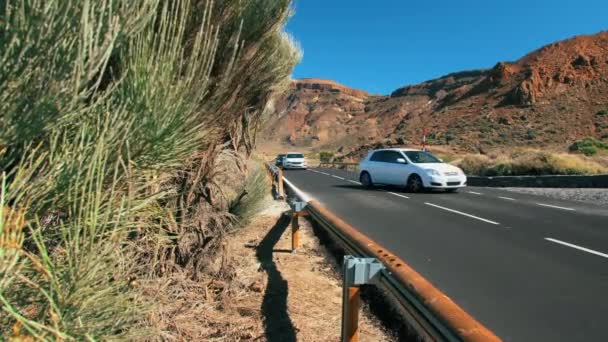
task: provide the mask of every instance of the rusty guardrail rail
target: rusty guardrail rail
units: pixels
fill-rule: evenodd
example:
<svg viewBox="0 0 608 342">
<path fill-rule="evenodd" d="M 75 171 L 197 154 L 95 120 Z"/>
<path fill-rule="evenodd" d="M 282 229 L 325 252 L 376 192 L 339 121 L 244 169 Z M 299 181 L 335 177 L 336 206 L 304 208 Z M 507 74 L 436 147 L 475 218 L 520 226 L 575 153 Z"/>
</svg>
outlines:
<svg viewBox="0 0 608 342">
<path fill-rule="evenodd" d="M 294 221 L 297 228 L 292 227 L 292 233 L 298 228 L 297 217 L 308 215 L 330 234 L 330 236 L 344 248 L 345 252 L 363 259 L 357 260 L 378 260 L 382 265 L 381 269 L 372 263 L 366 264 L 363 273 L 369 277 L 369 283 L 382 287 L 398 303 L 411 327 L 425 340 L 437 341 L 496 342 L 502 340 L 466 312 L 399 257 L 365 235 L 314 200 L 299 197 L 307 197 L 286 181 L 287 187 L 296 199 L 292 204 Z M 358 322 L 359 294 L 358 287 L 347 284 L 346 278 L 353 278 L 352 274 L 347 276 L 347 263 L 352 263 L 352 256 L 345 256 L 344 280 L 342 341 L 358 341 Z M 278 170 L 267 164 L 268 171 L 278 176 Z M 297 244 L 292 243 L 292 248 L 297 250 Z M 292 236 L 292 241 L 297 240 L 297 236 Z M 282 178 L 277 178 L 280 183 Z"/>
</svg>

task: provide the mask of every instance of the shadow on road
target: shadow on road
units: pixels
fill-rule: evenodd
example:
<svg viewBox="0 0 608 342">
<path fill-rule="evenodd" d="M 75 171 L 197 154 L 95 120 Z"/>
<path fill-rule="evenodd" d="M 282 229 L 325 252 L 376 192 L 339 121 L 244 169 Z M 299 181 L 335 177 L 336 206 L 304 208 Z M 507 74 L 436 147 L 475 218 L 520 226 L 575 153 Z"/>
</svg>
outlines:
<svg viewBox="0 0 608 342">
<path fill-rule="evenodd" d="M 268 276 L 268 281 L 263 300 L 261 309 L 264 316 L 265 334 L 266 340 L 270 342 L 289 342 L 296 341 L 296 331 L 287 311 L 288 283 L 282 276 L 273 260 L 273 253 L 283 251 L 273 249 L 284 232 L 288 227 L 290 223 L 290 217 L 283 214 L 260 243 L 256 250 L 256 256 Z"/>
</svg>

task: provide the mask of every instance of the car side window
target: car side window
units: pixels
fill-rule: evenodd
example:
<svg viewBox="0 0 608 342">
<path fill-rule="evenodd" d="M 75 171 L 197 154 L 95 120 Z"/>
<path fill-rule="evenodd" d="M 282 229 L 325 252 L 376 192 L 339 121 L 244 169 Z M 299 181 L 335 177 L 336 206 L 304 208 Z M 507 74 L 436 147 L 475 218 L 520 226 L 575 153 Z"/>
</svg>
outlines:
<svg viewBox="0 0 608 342">
<path fill-rule="evenodd" d="M 399 153 L 395 151 L 386 151 L 386 156 L 384 161 L 390 163 L 397 163 L 397 159 L 401 158 L 404 159 L 404 157 Z"/>
<path fill-rule="evenodd" d="M 370 161 L 378 162 L 382 162 L 383 160 L 383 152 L 385 151 L 376 151 L 378 152 L 373 152 L 375 153 L 371 156 Z"/>
</svg>

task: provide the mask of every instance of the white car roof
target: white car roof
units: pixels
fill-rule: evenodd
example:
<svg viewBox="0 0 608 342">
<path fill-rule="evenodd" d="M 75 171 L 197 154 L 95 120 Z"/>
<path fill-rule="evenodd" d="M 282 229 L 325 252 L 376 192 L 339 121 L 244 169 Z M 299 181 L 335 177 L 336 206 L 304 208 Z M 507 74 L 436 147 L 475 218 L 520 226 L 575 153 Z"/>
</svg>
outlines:
<svg viewBox="0 0 608 342">
<path fill-rule="evenodd" d="M 383 148 L 379 149 L 371 150 L 370 153 L 372 152 L 381 151 L 423 151 L 419 149 L 405 148 Z"/>
</svg>

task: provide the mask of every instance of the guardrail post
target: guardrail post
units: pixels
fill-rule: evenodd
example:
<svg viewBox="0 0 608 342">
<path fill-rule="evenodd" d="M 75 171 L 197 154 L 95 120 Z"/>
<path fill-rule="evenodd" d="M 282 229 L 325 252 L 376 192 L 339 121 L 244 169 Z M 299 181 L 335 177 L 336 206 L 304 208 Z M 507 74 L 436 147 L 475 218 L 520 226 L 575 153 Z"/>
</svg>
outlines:
<svg viewBox="0 0 608 342">
<path fill-rule="evenodd" d="M 284 192 L 283 177 L 283 173 L 282 169 L 278 168 L 277 176 L 278 194 L 279 198 L 284 198 Z"/>
<path fill-rule="evenodd" d="M 292 246 L 291 251 L 295 254 L 299 246 L 299 216 L 308 216 L 308 212 L 305 210 L 306 202 L 303 202 L 295 200 L 289 203 L 292 209 L 291 227 L 292 229 Z"/>
<path fill-rule="evenodd" d="M 345 255 L 343 263 L 343 296 L 342 319 L 341 342 L 358 342 L 359 329 L 358 325 L 360 304 L 360 285 L 368 284 L 372 284 L 377 280 L 380 273 L 385 267 L 376 258 L 357 258 L 349 255 Z"/>
<path fill-rule="evenodd" d="M 296 253 L 299 245 L 299 219 L 298 221 L 299 216 L 297 212 L 296 211 L 292 217 L 291 227 L 292 225 L 292 253 Z"/>
</svg>

